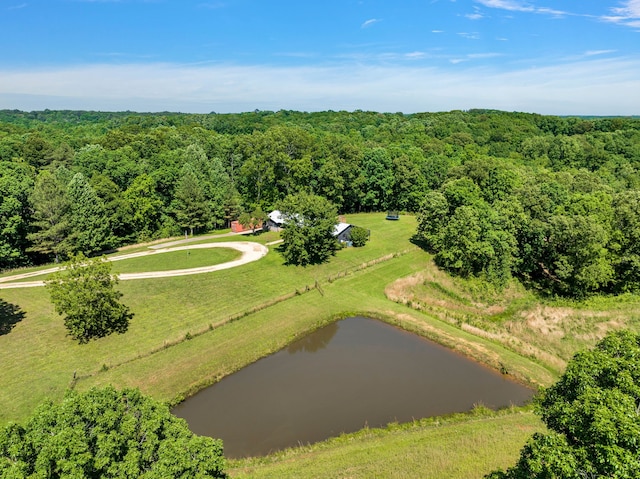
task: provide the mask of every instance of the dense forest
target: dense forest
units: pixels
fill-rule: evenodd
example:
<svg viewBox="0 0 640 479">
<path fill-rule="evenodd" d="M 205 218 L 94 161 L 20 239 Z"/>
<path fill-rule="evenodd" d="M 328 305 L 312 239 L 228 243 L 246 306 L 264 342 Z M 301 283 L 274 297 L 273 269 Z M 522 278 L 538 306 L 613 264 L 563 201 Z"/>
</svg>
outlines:
<svg viewBox="0 0 640 479">
<path fill-rule="evenodd" d="M 68 111 L 23 112 L 3 110 L 0 119 L 0 270 L 61 259 L 78 252 L 90 255 L 131 243 L 160 237 L 227 227 L 230 221 L 259 207 L 266 211 L 278 207 L 288 195 L 304 192 L 325 197 L 342 213 L 394 210 L 418 213 L 417 243 L 433 252 L 438 265 L 456 274 L 480 276 L 499 284 L 515 277 L 543 293 L 576 296 L 598 292 L 613 293 L 640 290 L 640 118 L 574 118 L 480 110 L 414 114 L 362 112 L 254 112 L 238 114 L 151 114 Z"/>
</svg>

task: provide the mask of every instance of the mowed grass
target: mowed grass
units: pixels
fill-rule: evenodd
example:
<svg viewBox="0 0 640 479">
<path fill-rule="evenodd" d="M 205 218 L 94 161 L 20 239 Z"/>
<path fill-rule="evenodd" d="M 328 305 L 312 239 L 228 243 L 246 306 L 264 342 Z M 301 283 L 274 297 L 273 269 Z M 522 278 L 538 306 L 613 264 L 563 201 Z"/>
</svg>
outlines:
<svg viewBox="0 0 640 479">
<path fill-rule="evenodd" d="M 148 255 L 130 258 L 118 259 L 124 255 L 120 252 L 103 256 L 112 262 L 112 271 L 117 274 L 147 272 L 166 271 L 180 269 L 187 269 L 219 264 L 237 259 L 242 255 L 239 251 L 229 248 L 190 249 L 177 251 L 150 250 L 147 246 L 134 251 L 126 251 L 125 256 L 134 252 L 141 252 L 148 253 Z M 44 271 L 56 266 L 51 264 L 45 266 L 20 270 L 15 270 L 11 273 L 6 273 L 0 276 L 4 277 L 22 273 Z M 45 281 L 51 278 L 53 274 L 47 273 L 14 280 L 16 282 Z M 190 244 L 211 243 L 216 241 L 208 240 L 191 242 Z"/>
<path fill-rule="evenodd" d="M 532 384 L 550 384 L 555 378 L 553 372 L 494 341 L 476 336 L 434 316 L 388 299 L 387 287 L 399 278 L 407 277 L 431 267 L 431 257 L 409 241 L 415 230 L 415 219 L 407 215 L 397 222 L 386 221 L 383 214 L 361 214 L 346 219 L 373 231 L 367 247 L 342 249 L 327 263 L 305 268 L 284 265 L 276 246 L 260 261 L 229 270 L 190 276 L 120 282 L 124 302 L 136 313 L 127 332 L 79 345 L 67 337 L 62 320 L 53 310 L 45 288 L 3 290 L 0 295 L 3 301 L 20 309 L 26 316 L 7 334 L 0 336 L 0 422 L 25 419 L 43 399 L 59 400 L 69 386 L 80 390 L 107 384 L 136 387 L 159 400 L 175 402 L 337 318 L 358 314 L 376 317 L 435 340 L 497 368 L 505 365 L 515 377 Z M 367 439 L 367 431 L 344 442 L 293 455 L 282 463 L 268 460 L 256 470 L 257 464 L 233 465 L 233 473 L 243 477 L 317 477 L 323 473 L 316 462 L 330 461 L 334 465 L 323 474 L 329 477 L 480 477 L 494 467 L 511 463 L 531 429 L 541 426 L 529 416 L 516 414 L 505 430 L 524 428 L 518 437 L 504 439 L 512 452 L 497 450 L 494 442 L 505 434 L 497 422 L 475 420 L 450 428 L 435 447 L 430 445 L 439 429 L 429 425 L 414 431 L 370 433 L 378 439 Z M 406 464 L 424 455 L 433 458 L 429 471 L 446 470 L 448 475 L 413 475 L 421 466 Z M 267 243 L 278 239 L 275 232 L 260 235 L 218 239 Z M 454 466 L 455 460 L 444 464 L 447 447 L 453 447 L 463 466 Z M 454 441 L 467 435 L 478 438 L 474 442 Z M 388 457 L 388 466 L 375 458 Z M 303 476 L 301 470 L 317 471 Z"/>
<path fill-rule="evenodd" d="M 163 271 L 182 269 L 198 268 L 203 266 L 214 265 L 238 259 L 241 255 L 239 251 L 228 248 L 209 248 L 205 249 L 191 249 L 187 250 L 163 252 L 159 251 L 150 255 L 116 261 L 112 261 L 112 269 L 114 273 L 129 273 Z"/>
<path fill-rule="evenodd" d="M 521 447 L 534 432 L 544 432 L 544 426 L 537 417 L 528 411 L 505 410 L 494 414 L 481 409 L 472 413 L 444 418 L 428 419 L 399 426 L 392 425 L 385 429 L 368 429 L 315 444 L 287 450 L 262 458 L 253 458 L 230 461 L 229 474 L 234 479 L 248 479 L 252 478 L 273 479 L 351 478 L 355 479 L 376 478 L 465 479 L 479 479 L 489 472 L 498 468 L 505 469 L 516 462 Z"/>
<path fill-rule="evenodd" d="M 189 334 L 195 334 L 281 297 L 312 287 L 316 281 L 326 281 L 329 276 L 345 272 L 371 260 L 405 250 L 417 250 L 408 240 L 415 230 L 415 218 L 405 217 L 399 222 L 386 222 L 383 215 L 359 215 L 358 222 L 373 230 L 371 242 L 364 248 L 343 249 L 327 263 L 307 268 L 284 266 L 282 257 L 274 248 L 260 261 L 225 271 L 173 278 L 124 281 L 118 285 L 124 295 L 123 300 L 135 314 L 127 333 L 100 339 L 80 346 L 68 337 L 61 318 L 54 311 L 45 288 L 3 290 L 0 294 L 1 299 L 19 309 L 26 315 L 9 333 L 0 337 L 0 421 L 24 419 L 45 398 L 59 400 L 76 376 L 80 388 L 95 375 L 112 376 L 124 362 L 124 368 L 140 362 L 137 374 L 129 384 L 142 386 L 145 391 L 167 400 L 184 392 L 181 388 L 173 391 L 164 384 L 156 390 L 148 386 L 147 355 L 182 340 Z M 166 374 L 191 376 L 203 358 L 197 356 L 179 360 Z M 222 345 L 238 340 L 233 329 L 220 339 Z M 234 365 L 223 369 L 234 369 L 246 359 L 237 360 L 232 346 L 229 363 Z M 162 377 L 163 372 L 152 363 L 149 368 Z M 289 322 L 289 318 L 276 318 L 276 324 Z M 254 239 L 267 241 L 269 235 L 259 235 Z M 241 241 L 252 239 L 243 236 L 236 238 Z M 109 374 L 100 372 L 105 368 L 110 368 Z M 192 349 L 188 343 L 180 348 Z M 125 385 L 117 382 L 114 376 L 115 386 Z"/>
<path fill-rule="evenodd" d="M 16 275 L 29 272 L 35 272 L 49 269 L 57 265 L 51 264 L 47 264 L 35 267 L 29 267 L 13 269 L 0 272 L 0 278 L 2 278 Z"/>
</svg>

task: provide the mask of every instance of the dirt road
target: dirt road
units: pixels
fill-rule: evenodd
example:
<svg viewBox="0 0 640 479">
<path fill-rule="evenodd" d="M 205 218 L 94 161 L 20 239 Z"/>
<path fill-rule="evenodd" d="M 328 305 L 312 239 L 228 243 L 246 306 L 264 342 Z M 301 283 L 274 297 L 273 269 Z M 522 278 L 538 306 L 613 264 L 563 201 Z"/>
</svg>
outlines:
<svg viewBox="0 0 640 479">
<path fill-rule="evenodd" d="M 110 261 L 118 261 L 137 257 L 191 249 L 221 248 L 230 248 L 240 251 L 243 255 L 238 259 L 224 263 L 201 267 L 185 269 L 162 271 L 119 274 L 120 280 L 127 280 L 171 277 L 207 273 L 231 268 L 259 260 L 269 252 L 267 247 L 255 242 L 241 241 L 243 242 L 228 242 L 210 243 L 172 247 L 161 247 L 157 249 L 121 255 L 109 258 Z M 48 268 L 50 269 L 26 273 L 0 278 L 0 289 L 38 287 L 44 286 L 44 281 L 27 281 L 15 282 L 23 279 L 52 273 L 61 269 L 60 267 Z"/>
</svg>

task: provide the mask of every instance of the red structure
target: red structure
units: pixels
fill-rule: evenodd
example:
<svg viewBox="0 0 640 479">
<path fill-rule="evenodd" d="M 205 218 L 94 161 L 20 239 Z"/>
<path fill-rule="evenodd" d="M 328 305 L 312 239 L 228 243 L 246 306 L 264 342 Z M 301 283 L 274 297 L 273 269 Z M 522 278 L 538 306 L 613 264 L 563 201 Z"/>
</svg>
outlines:
<svg viewBox="0 0 640 479">
<path fill-rule="evenodd" d="M 231 231 L 235 233 L 240 233 L 250 231 L 252 231 L 252 228 L 250 227 L 245 228 L 240 224 L 238 220 L 236 220 L 231 222 Z M 262 227 L 262 223 L 260 223 L 254 226 L 256 231 L 261 229 Z"/>
</svg>

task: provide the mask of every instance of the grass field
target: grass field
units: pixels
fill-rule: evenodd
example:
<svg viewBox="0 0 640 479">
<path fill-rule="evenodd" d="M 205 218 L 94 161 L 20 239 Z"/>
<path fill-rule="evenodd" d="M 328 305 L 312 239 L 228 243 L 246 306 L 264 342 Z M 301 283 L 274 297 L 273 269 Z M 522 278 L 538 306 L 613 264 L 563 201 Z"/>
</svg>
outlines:
<svg viewBox="0 0 640 479">
<path fill-rule="evenodd" d="M 179 251 L 172 251 L 118 261 L 113 261 L 112 268 L 114 273 L 135 273 L 140 272 L 163 271 L 194 268 L 222 263 L 235 260 L 242 255 L 239 251 L 227 248 L 211 248 L 209 249 L 195 249 Z"/>
<path fill-rule="evenodd" d="M 347 220 L 372 231 L 371 241 L 363 248 L 342 249 L 327 263 L 305 268 L 285 265 L 276 245 L 270 247 L 270 253 L 259 261 L 236 268 L 201 275 L 120 282 L 123 300 L 135 314 L 127 333 L 79 345 L 68 338 L 61 319 L 54 312 L 44 288 L 2 290 L 1 311 L 13 311 L 0 330 L 0 423 L 25 419 L 43 399 L 59 400 L 69 386 L 82 390 L 97 385 L 134 386 L 153 397 L 173 403 L 337 318 L 358 314 L 379 318 L 437 341 L 534 386 L 552 384 L 572 351 L 595 342 L 602 333 L 602 327 L 634 327 L 638 309 L 637 297 L 629 297 L 623 305 L 602 299 L 592 304 L 545 304 L 515 285 L 504 292 L 491 291 L 474 282 L 454 280 L 435 269 L 430 256 L 409 241 L 416 228 L 415 218 L 406 215 L 396 222 L 386 221 L 383 214 L 348 215 Z M 480 477 L 491 468 L 511 463 L 528 434 L 542 426 L 530 413 L 514 412 L 503 416 L 467 417 L 447 423 L 447 429 L 426 424 L 399 431 L 369 432 L 260 460 L 233 463 L 234 477 L 391 477 L 410 477 L 423 466 L 431 474 L 418 477 Z M 566 339 L 544 327 L 530 330 L 550 308 L 564 308 L 570 312 L 553 320 Z M 278 239 L 278 233 L 234 238 L 268 244 Z M 433 458 L 429 467 L 421 456 Z M 235 237 L 221 237 L 218 241 L 230 241 Z"/>
<path fill-rule="evenodd" d="M 119 257 L 138 252 L 149 252 L 149 248 L 145 247 L 138 250 L 128 250 L 125 255 L 119 254 L 113 254 L 106 257 L 112 261 L 112 271 L 117 274 L 128 273 L 166 271 L 180 269 L 187 269 L 219 264 L 237 259 L 242 255 L 239 251 L 228 248 L 195 249 L 176 251 L 158 251 L 153 254 L 119 260 Z M 46 281 L 52 277 L 52 273 L 47 273 L 16 279 L 15 282 Z M 14 270 L 11 274 L 7 273 L 0 276 L 4 277 L 28 272 L 46 271 L 55 265 L 46 265 L 41 267 L 18 270 Z M 211 240 L 194 241 L 189 244 L 211 243 Z"/>
<path fill-rule="evenodd" d="M 265 479 L 360 478 L 390 478 L 453 479 L 479 479 L 486 473 L 498 468 L 504 469 L 514 463 L 518 456 L 520 447 L 533 433 L 544 431 L 544 427 L 536 416 L 527 411 L 503 411 L 495 413 L 480 410 L 466 415 L 424 420 L 399 426 L 392 425 L 385 429 L 369 429 L 316 444 L 292 449 L 261 458 L 231 461 L 229 473 L 233 479 L 261 478 Z"/>
<path fill-rule="evenodd" d="M 170 400 L 186 394 L 203 382 L 209 382 L 287 343 L 291 338 L 314 328 L 317 323 L 340 311 L 335 307 L 328 316 L 324 311 L 293 321 L 284 312 L 263 310 L 261 315 L 249 315 L 241 321 L 230 321 L 282 299 L 313 288 L 317 280 L 323 282 L 356 269 L 366 262 L 407 250 L 414 255 L 425 255 L 408 241 L 415 227 L 414 218 L 408 217 L 399 222 L 385 222 L 383 215 L 364 215 L 357 220 L 376 231 L 367 247 L 343 249 L 330 262 L 308 268 L 285 266 L 282 258 L 275 248 L 261 261 L 225 271 L 182 277 L 121 282 L 119 287 L 124 294 L 123 300 L 135 314 L 127 333 L 103 338 L 85 345 L 78 345 L 68 338 L 61 319 L 53 310 L 46 290 L 39 288 L 4 290 L 0 296 L 4 302 L 17 308 L 25 316 L 8 333 L 0 336 L 0 361 L 4 367 L 0 370 L 0 421 L 24 419 L 44 398 L 59 399 L 72 382 L 75 374 L 78 389 L 111 381 L 116 385 L 136 385 L 157 398 Z M 249 354 L 243 354 L 242 344 L 247 340 L 241 329 L 262 320 L 260 327 L 274 330 L 246 347 Z M 214 352 L 228 347 L 229 355 L 214 354 L 214 359 L 222 361 L 220 369 L 207 373 L 201 343 L 214 346 Z M 278 239 L 273 232 L 250 238 L 265 243 Z M 299 304 L 303 298 L 322 297 L 314 290 L 292 300 Z M 397 274 L 408 274 L 416 270 L 403 264 L 414 262 L 405 260 Z M 346 293 L 340 309 L 350 302 Z M 379 299 L 384 300 L 383 288 L 378 288 Z M 346 307 L 358 309 L 360 305 L 350 304 Z M 178 378 L 176 383 L 165 379 Z M 225 327 L 215 327 L 230 322 Z"/>
</svg>

